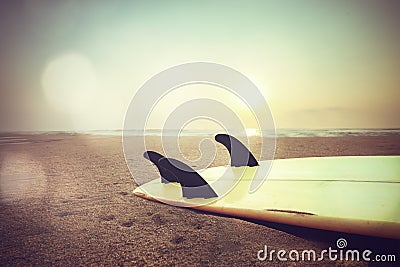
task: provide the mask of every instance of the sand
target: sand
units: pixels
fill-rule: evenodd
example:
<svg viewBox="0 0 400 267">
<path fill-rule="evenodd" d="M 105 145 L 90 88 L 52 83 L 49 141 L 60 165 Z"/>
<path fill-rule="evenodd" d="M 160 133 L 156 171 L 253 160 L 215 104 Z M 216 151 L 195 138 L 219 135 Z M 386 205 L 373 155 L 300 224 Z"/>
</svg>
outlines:
<svg viewBox="0 0 400 267">
<path fill-rule="evenodd" d="M 341 237 L 348 239 L 348 248 L 371 249 L 374 253 L 394 254 L 400 262 L 399 241 L 368 237 L 274 224 L 269 224 L 219 216 L 148 201 L 134 196 L 132 192 L 136 185 L 125 163 L 120 137 L 54 134 L 50 135 L 0 135 L 0 266 L 31 265 L 79 265 L 182 266 L 228 266 L 283 265 L 279 260 L 259 262 L 256 253 L 267 245 L 269 249 L 301 250 L 308 249 L 320 251 L 329 247 L 336 248 L 336 240 Z M 400 136 L 382 137 L 335 137 L 279 138 L 277 144 L 276 158 L 345 155 L 400 155 Z M 197 153 L 198 139 L 193 137 L 182 140 L 183 153 L 189 155 Z M 353 266 L 367 266 L 367 262 L 337 261 L 324 260 L 323 265 L 334 266 L 346 265 Z M 227 164 L 227 153 L 218 156 L 212 166 Z M 305 262 L 288 262 L 289 266 L 303 266 Z M 322 262 L 307 262 L 306 265 L 320 265 Z M 154 140 L 152 148 L 158 150 L 158 144 Z"/>
</svg>

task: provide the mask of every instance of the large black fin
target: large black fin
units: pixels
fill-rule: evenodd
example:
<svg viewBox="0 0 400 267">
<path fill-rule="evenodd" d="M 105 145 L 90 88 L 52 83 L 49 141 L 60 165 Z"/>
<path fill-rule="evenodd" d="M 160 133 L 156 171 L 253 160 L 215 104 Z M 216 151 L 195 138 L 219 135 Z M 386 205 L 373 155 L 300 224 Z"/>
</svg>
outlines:
<svg viewBox="0 0 400 267">
<path fill-rule="evenodd" d="M 159 160 L 163 158 L 164 158 L 164 156 L 156 152 L 152 151 L 146 151 L 145 153 L 144 151 L 143 157 L 149 160 L 154 164 L 155 164 L 161 176 L 161 179 L 162 183 L 177 182 L 178 182 L 178 180 L 174 175 L 174 174 L 159 165 Z"/>
<path fill-rule="evenodd" d="M 218 196 L 208 183 L 194 170 L 190 167 L 184 163 L 178 160 L 170 158 L 160 158 L 159 161 L 159 165 L 173 173 L 177 178 L 182 188 L 183 197 L 190 198 L 209 198 L 218 197 Z"/>
<path fill-rule="evenodd" d="M 255 166 L 259 166 L 258 162 L 257 161 L 250 151 L 237 139 L 236 138 L 226 134 L 218 134 L 215 136 L 215 140 L 225 146 L 228 150 L 230 154 L 231 160 L 231 166 L 239 167 L 242 166 L 248 166 L 252 167 Z"/>
</svg>

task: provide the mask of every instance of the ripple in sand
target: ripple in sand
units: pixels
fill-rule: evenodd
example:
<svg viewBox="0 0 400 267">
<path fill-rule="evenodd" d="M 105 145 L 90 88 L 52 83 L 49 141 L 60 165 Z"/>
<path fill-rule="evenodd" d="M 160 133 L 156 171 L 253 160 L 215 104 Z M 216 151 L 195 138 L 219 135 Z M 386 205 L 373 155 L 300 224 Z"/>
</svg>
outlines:
<svg viewBox="0 0 400 267">
<path fill-rule="evenodd" d="M 0 145 L 12 145 L 27 144 L 32 143 L 31 141 L 25 138 L 19 137 L 15 137 L 10 136 L 6 137 L 0 137 Z"/>
</svg>

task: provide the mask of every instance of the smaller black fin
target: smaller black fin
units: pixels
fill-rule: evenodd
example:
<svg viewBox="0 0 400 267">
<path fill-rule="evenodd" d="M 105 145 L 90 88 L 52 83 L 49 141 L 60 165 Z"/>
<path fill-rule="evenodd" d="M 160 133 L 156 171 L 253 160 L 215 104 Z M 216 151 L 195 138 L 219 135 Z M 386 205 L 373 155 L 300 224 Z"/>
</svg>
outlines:
<svg viewBox="0 0 400 267">
<path fill-rule="evenodd" d="M 160 167 L 159 162 L 160 159 L 164 158 L 164 156 L 154 151 L 146 151 L 143 155 L 143 157 L 149 160 L 154 164 L 155 164 L 161 176 L 161 179 L 162 183 L 177 182 L 178 182 L 178 180 L 171 172 L 164 168 Z"/>
<path fill-rule="evenodd" d="M 159 165 L 173 173 L 177 178 L 179 183 L 181 184 L 183 196 L 187 198 L 209 198 L 218 197 L 218 196 L 208 183 L 194 170 L 190 167 L 184 163 L 178 160 L 170 158 L 160 158 L 159 161 Z"/>
<path fill-rule="evenodd" d="M 248 166 L 252 167 L 255 166 L 259 166 L 258 162 L 252 154 L 239 140 L 232 136 L 225 134 L 218 134 L 215 136 L 215 140 L 225 146 L 228 150 L 230 154 L 231 158 L 231 166 L 239 167 L 242 166 Z"/>
</svg>

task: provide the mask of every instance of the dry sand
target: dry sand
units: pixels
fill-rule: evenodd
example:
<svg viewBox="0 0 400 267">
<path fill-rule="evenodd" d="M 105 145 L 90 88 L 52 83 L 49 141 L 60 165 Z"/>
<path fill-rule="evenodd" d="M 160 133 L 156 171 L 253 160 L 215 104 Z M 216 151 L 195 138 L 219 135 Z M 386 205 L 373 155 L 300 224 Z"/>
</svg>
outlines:
<svg viewBox="0 0 400 267">
<path fill-rule="evenodd" d="M 136 186 L 125 164 L 120 136 L 58 135 L 28 135 L 0 136 L 0 266 L 31 265 L 121 265 L 143 266 L 184 265 L 227 266 L 282 265 L 282 262 L 259 262 L 256 253 L 266 245 L 271 249 L 299 250 L 310 249 L 320 251 L 329 247 L 336 248 L 336 241 L 340 236 L 347 239 L 349 248 L 370 249 L 377 253 L 396 254 L 398 264 L 400 260 L 398 241 L 273 224 L 257 223 L 179 208 L 152 202 L 133 196 L 132 191 Z M 386 137 L 279 138 L 277 144 L 276 158 L 345 155 L 400 155 L 400 136 Z M 183 152 L 189 155 L 197 152 L 198 138 L 187 138 L 182 140 Z M 364 262 L 337 262 L 324 261 L 323 265 L 339 266 L 343 264 L 353 266 L 368 265 Z M 219 155 L 213 165 L 226 165 L 228 153 Z M 289 262 L 289 265 L 304 266 L 304 262 Z M 307 265 L 318 265 L 322 262 L 307 262 Z M 158 148 L 156 141 L 153 150 Z"/>
</svg>

